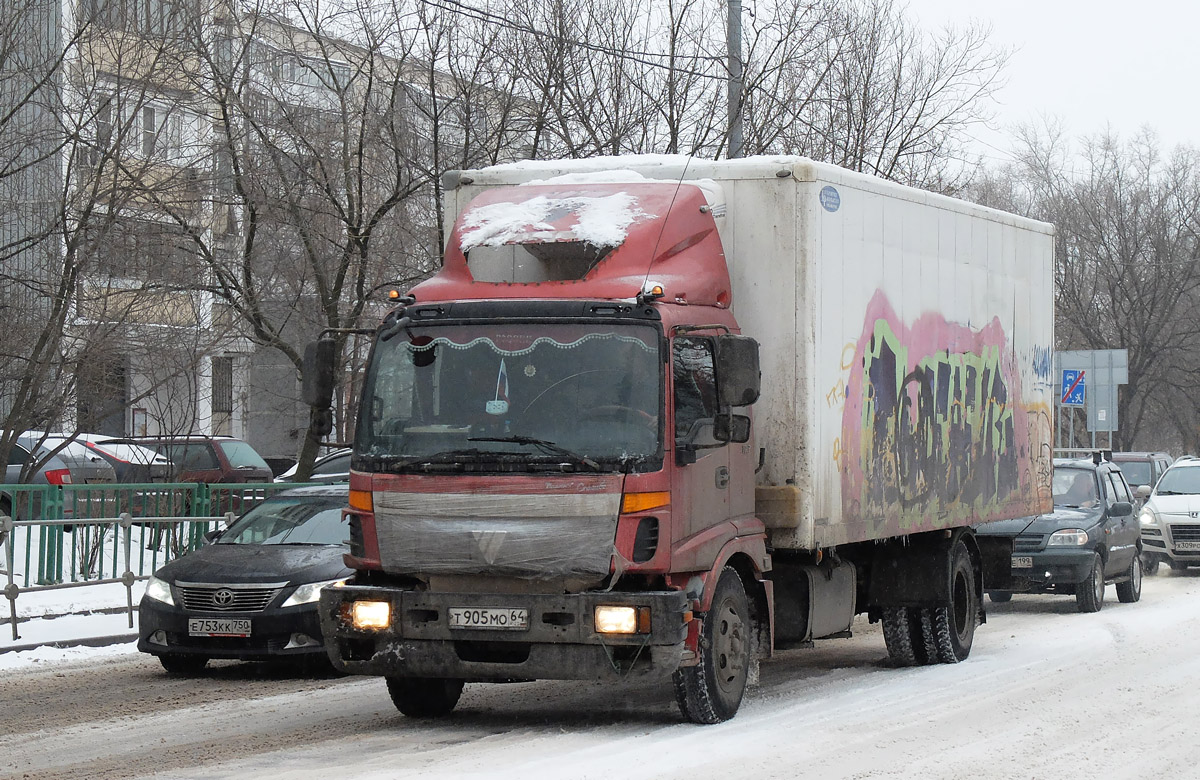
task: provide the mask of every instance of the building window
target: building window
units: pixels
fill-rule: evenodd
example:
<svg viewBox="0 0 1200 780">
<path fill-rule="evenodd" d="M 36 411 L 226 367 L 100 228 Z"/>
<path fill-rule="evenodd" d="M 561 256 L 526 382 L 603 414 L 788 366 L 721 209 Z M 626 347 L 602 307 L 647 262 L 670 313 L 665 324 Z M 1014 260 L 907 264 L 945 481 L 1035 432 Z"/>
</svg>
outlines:
<svg viewBox="0 0 1200 780">
<path fill-rule="evenodd" d="M 233 374 L 233 357 L 229 356 L 213 357 L 212 364 L 212 410 L 214 414 L 232 414 L 234 409 Z"/>
</svg>

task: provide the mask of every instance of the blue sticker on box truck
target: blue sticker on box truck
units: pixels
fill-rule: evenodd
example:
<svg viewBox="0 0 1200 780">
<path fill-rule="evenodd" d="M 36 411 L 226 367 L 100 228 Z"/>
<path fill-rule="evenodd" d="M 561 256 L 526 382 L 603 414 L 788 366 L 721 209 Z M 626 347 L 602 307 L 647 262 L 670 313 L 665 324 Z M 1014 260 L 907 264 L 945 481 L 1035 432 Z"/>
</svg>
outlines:
<svg viewBox="0 0 1200 780">
<path fill-rule="evenodd" d="M 820 190 L 819 197 L 822 207 L 829 212 L 836 212 L 840 207 L 840 195 L 837 189 L 830 185 L 826 185 Z"/>
</svg>

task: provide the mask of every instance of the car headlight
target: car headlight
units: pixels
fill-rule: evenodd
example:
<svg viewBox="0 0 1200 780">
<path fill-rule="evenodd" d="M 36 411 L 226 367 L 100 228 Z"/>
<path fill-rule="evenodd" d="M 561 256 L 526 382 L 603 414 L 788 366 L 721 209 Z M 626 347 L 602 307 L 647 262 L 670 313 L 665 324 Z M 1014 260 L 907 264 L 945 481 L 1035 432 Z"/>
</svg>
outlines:
<svg viewBox="0 0 1200 780">
<path fill-rule="evenodd" d="M 1144 526 L 1152 526 L 1157 525 L 1158 521 L 1155 513 L 1152 508 L 1147 506 L 1142 509 L 1139 518 L 1140 524 Z"/>
<path fill-rule="evenodd" d="M 296 606 L 315 602 L 319 600 L 321 589 L 327 586 L 339 585 L 346 583 L 346 578 L 333 580 L 303 584 L 297 587 L 295 591 L 283 602 L 282 607 Z"/>
<path fill-rule="evenodd" d="M 151 576 L 148 581 L 145 592 L 145 596 L 154 600 L 170 605 L 174 606 L 174 601 L 169 583 L 155 576 Z"/>
<path fill-rule="evenodd" d="M 1085 546 L 1088 542 L 1088 536 L 1087 532 L 1081 529 L 1066 529 L 1055 532 L 1051 535 L 1046 546 Z"/>
</svg>

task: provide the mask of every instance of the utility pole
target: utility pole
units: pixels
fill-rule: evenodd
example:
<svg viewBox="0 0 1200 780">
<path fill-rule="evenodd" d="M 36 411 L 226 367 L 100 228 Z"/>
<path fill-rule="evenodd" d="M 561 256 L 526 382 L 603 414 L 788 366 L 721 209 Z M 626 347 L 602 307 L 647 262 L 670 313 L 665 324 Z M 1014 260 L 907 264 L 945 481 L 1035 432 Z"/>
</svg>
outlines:
<svg viewBox="0 0 1200 780">
<path fill-rule="evenodd" d="M 729 77 L 728 82 L 728 158 L 738 158 L 743 155 L 742 116 L 743 68 L 741 46 L 742 35 L 741 26 L 741 0 L 727 0 L 727 49 Z"/>
</svg>

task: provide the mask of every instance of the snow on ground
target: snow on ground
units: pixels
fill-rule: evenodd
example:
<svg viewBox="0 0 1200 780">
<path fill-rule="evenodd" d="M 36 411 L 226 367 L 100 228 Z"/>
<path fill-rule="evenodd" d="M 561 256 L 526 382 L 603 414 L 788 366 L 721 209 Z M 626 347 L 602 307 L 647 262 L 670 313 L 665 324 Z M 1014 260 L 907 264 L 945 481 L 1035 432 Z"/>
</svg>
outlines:
<svg viewBox="0 0 1200 780">
<path fill-rule="evenodd" d="M 130 652 L 135 648 L 131 641 L 98 647 L 53 647 L 53 643 L 74 644 L 109 637 L 127 636 L 136 633 L 137 617 L 136 608 L 133 617 L 134 629 L 129 624 L 126 589 L 122 584 L 106 584 L 48 591 L 20 592 L 16 601 L 18 621 L 18 639 L 13 639 L 8 599 L 0 601 L 0 670 Z M 145 588 L 145 582 L 136 582 L 131 590 L 135 608 Z M 5 652 L 14 647 L 25 647 L 37 644 L 44 645 L 35 649 L 15 652 Z"/>
</svg>

